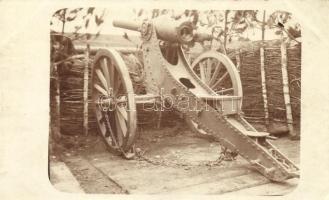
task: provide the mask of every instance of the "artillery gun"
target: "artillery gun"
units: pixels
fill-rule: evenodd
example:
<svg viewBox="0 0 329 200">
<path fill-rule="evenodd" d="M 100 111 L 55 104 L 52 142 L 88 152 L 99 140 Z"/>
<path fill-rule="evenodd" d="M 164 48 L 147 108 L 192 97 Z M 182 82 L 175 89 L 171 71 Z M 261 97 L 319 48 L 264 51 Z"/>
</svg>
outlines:
<svg viewBox="0 0 329 200">
<path fill-rule="evenodd" d="M 137 118 L 136 105 L 159 101 L 166 101 L 170 106 L 184 115 L 189 123 L 201 132 L 213 136 L 226 148 L 237 153 L 248 161 L 261 173 L 269 179 L 275 181 L 283 181 L 290 178 L 299 177 L 299 168 L 268 141 L 269 134 L 265 132 L 259 132 L 243 118 L 241 107 L 243 97 L 240 76 L 232 61 L 226 56 L 220 53 L 213 51 L 206 52 L 196 59 L 191 66 L 187 60 L 181 45 L 189 44 L 211 38 L 207 35 L 194 33 L 193 25 L 189 22 L 180 22 L 169 19 L 158 18 L 152 20 L 140 22 L 117 20 L 113 22 L 113 26 L 140 32 L 143 43 L 139 53 L 142 53 L 146 85 L 146 94 L 138 95 L 134 93 L 132 81 L 127 67 L 118 49 L 106 48 L 97 50 L 93 61 L 92 84 L 93 89 L 92 94 L 99 131 L 109 147 L 122 153 L 123 157 L 130 158 L 134 156 L 134 144 L 136 136 Z"/>
</svg>

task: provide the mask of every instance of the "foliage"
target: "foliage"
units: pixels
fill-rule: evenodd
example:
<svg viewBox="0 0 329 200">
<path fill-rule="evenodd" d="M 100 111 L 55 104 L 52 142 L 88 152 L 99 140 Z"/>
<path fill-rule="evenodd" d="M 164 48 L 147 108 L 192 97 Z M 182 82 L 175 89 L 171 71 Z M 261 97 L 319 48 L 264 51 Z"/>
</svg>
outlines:
<svg viewBox="0 0 329 200">
<path fill-rule="evenodd" d="M 162 15 L 167 15 L 177 20 L 188 19 L 194 24 L 194 28 L 211 33 L 216 40 L 223 44 L 226 50 L 226 43 L 234 40 L 243 41 L 248 41 L 249 39 L 248 30 L 255 33 L 255 29 L 262 29 L 263 25 L 265 30 L 274 29 L 276 34 L 279 36 L 286 36 L 293 39 L 301 36 L 300 24 L 296 23 L 291 24 L 292 20 L 292 16 L 291 13 L 283 11 L 276 11 L 268 15 L 267 19 L 264 21 L 257 18 L 263 13 L 256 10 L 207 10 L 203 11 L 197 10 L 185 10 L 179 11 L 171 9 L 154 9 L 150 10 L 140 9 L 134 9 L 133 12 L 135 13 L 136 19 L 156 18 Z M 104 9 L 101 14 L 97 14 L 94 7 L 88 7 L 90 8 L 61 9 L 55 12 L 51 23 L 56 19 L 62 22 L 63 26 L 62 33 L 64 33 L 65 24 L 74 22 L 79 24 L 73 28 L 76 28 L 71 37 L 71 38 L 76 39 L 84 38 L 88 40 L 93 36 L 86 31 L 92 22 L 99 28 L 103 23 L 106 9 Z M 98 31 L 95 37 L 99 37 L 100 31 Z M 81 34 L 82 30 L 86 30 L 84 34 Z"/>
<path fill-rule="evenodd" d="M 274 11 L 269 17 L 267 21 L 266 26 L 269 28 L 273 28 L 277 29 L 275 33 L 278 35 L 281 35 L 286 34 L 286 36 L 292 39 L 293 39 L 297 38 L 301 36 L 301 29 L 299 23 L 289 24 L 292 20 L 292 14 L 288 12 L 282 11 Z"/>
<path fill-rule="evenodd" d="M 255 31 L 275 30 L 275 34 L 279 36 L 286 36 L 293 39 L 301 36 L 300 27 L 299 23 L 293 22 L 291 13 L 283 11 L 276 11 L 272 13 L 263 21 L 262 17 L 263 13 L 257 10 L 208 10 L 204 11 L 194 10 L 185 10 L 181 12 L 178 12 L 174 10 L 164 9 L 161 10 L 155 9 L 148 13 L 148 11 L 143 9 L 138 10 L 134 10 L 137 19 L 144 18 L 154 18 L 163 15 L 168 15 L 177 20 L 185 18 L 191 20 L 195 26 L 195 29 L 200 29 L 204 32 L 207 32 L 212 34 L 214 38 L 222 44 L 224 51 L 226 51 L 226 43 L 234 40 L 241 41 L 250 41 L 247 30 L 255 33 Z"/>
<path fill-rule="evenodd" d="M 57 19 L 59 21 L 62 23 L 62 34 L 64 34 L 65 30 L 65 25 L 68 23 L 74 23 L 74 24 L 78 23 L 78 25 L 74 26 L 74 30 L 75 29 L 73 33 L 70 37 L 74 39 L 86 38 L 87 40 L 91 39 L 92 35 L 88 33 L 88 29 L 93 21 L 97 28 L 98 27 L 99 27 L 103 24 L 106 11 L 104 8 L 100 14 L 96 12 L 94 7 L 89 7 L 87 8 L 76 8 L 72 9 L 64 8 L 56 11 L 53 15 L 50 24 L 53 25 Z M 96 33 L 95 37 L 99 37 L 101 29 Z M 84 28 L 84 33 L 81 33 Z"/>
</svg>

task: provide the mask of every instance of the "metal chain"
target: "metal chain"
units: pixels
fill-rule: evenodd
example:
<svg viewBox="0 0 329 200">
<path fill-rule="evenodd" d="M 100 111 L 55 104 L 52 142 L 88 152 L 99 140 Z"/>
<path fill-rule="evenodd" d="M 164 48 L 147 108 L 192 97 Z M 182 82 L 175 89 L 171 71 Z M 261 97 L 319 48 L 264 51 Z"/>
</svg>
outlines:
<svg viewBox="0 0 329 200">
<path fill-rule="evenodd" d="M 116 140 L 114 134 L 113 136 L 113 131 L 111 127 L 109 118 L 107 114 L 104 114 L 107 125 L 108 126 L 111 137 L 111 138 L 114 142 L 115 146 L 119 148 L 117 149 L 123 154 L 125 158 L 130 159 L 132 159 L 135 154 L 135 150 L 134 146 L 131 148 L 132 152 L 127 151 L 127 152 L 120 146 Z"/>
<path fill-rule="evenodd" d="M 236 152 L 232 152 L 230 151 L 226 148 L 221 146 L 221 152 L 219 156 L 216 160 L 204 162 L 202 162 L 195 164 L 178 162 L 168 162 L 165 160 L 155 159 L 145 156 L 145 151 L 143 151 L 139 148 L 135 148 L 135 159 L 140 161 L 144 161 L 153 165 L 169 167 L 182 167 L 187 168 L 196 167 L 200 167 L 204 166 L 209 167 L 216 166 L 220 166 L 223 161 L 235 161 L 238 154 Z"/>
</svg>

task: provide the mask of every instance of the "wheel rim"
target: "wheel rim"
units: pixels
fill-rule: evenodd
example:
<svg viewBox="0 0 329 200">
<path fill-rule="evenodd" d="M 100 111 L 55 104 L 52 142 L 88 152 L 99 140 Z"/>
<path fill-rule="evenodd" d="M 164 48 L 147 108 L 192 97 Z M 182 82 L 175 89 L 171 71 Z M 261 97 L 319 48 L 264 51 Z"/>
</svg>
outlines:
<svg viewBox="0 0 329 200">
<path fill-rule="evenodd" d="M 200 79 L 219 95 L 236 96 L 242 96 L 242 86 L 239 74 L 235 66 L 230 59 L 226 56 L 218 52 L 214 51 L 209 51 L 204 53 L 203 53 L 193 61 L 192 66 L 193 71 L 197 74 Z M 197 123 L 190 119 L 186 119 L 186 122 L 197 135 L 201 137 L 207 137 L 212 136 L 204 130 L 200 128 Z"/>
<path fill-rule="evenodd" d="M 135 104 L 133 87 L 126 66 L 119 53 L 113 50 L 101 50 L 97 52 L 94 61 L 92 79 L 92 96 L 98 128 L 101 135 L 104 139 L 108 147 L 122 153 L 127 157 L 128 153 L 131 149 L 135 139 L 136 123 L 136 106 Z"/>
</svg>

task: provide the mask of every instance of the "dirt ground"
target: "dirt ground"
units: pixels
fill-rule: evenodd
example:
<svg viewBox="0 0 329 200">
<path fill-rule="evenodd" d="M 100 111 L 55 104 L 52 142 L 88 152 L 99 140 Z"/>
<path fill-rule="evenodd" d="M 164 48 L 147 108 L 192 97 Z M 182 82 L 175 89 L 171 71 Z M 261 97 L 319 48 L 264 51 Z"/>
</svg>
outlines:
<svg viewBox="0 0 329 200">
<path fill-rule="evenodd" d="M 191 194 L 220 194 L 232 192 L 242 192 L 246 194 L 265 195 L 280 195 L 285 194 L 293 190 L 297 185 L 298 180 L 293 179 L 283 184 L 274 184 L 254 170 L 250 166 L 245 160 L 238 156 L 236 160 L 217 162 L 221 151 L 220 147 L 218 143 L 199 138 L 192 132 L 188 128 L 184 123 L 178 123 L 179 125 L 170 127 L 139 129 L 136 147 L 143 156 L 135 158 L 134 160 L 126 160 L 107 149 L 101 137 L 93 132 L 86 136 L 63 136 L 60 144 L 55 145 L 50 156 L 50 163 L 64 162 L 78 181 L 83 191 L 87 193 L 128 194 L 182 194 L 186 193 Z M 299 141 L 295 141 L 289 140 L 286 136 L 271 142 L 275 145 L 289 158 L 294 162 L 299 164 Z M 50 177 L 53 183 L 57 181 Z M 261 125 L 256 128 L 262 129 Z"/>
</svg>

